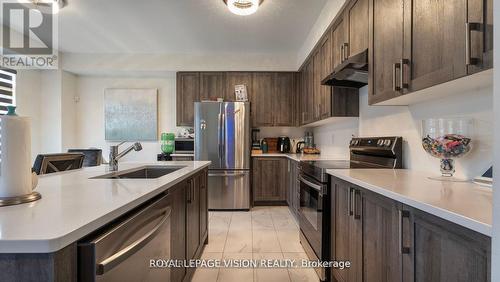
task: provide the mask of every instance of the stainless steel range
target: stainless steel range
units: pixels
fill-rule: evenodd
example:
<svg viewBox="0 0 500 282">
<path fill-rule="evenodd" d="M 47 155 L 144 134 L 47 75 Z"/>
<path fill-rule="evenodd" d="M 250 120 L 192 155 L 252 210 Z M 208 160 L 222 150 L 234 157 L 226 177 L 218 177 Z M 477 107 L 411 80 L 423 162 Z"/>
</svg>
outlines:
<svg viewBox="0 0 500 282">
<path fill-rule="evenodd" d="M 330 169 L 383 168 L 402 168 L 402 137 L 372 137 L 370 138 L 353 138 L 350 143 L 350 160 L 316 161 L 303 161 L 299 163 L 300 201 L 299 215 L 300 235 L 300 240 L 310 260 L 330 261 L 330 218 L 331 202 L 330 200 L 331 188 L 329 184 L 329 177 L 325 170 Z M 316 270 L 321 280 L 325 282 L 328 278 L 330 269 L 326 268 L 318 268 Z"/>
</svg>

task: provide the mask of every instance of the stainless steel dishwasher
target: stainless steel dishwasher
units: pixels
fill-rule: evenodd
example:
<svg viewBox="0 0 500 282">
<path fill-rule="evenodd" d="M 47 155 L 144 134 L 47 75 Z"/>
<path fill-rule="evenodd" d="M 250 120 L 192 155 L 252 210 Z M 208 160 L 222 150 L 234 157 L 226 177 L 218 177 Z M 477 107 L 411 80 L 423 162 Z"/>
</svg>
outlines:
<svg viewBox="0 0 500 282">
<path fill-rule="evenodd" d="M 163 195 L 121 220 L 112 224 L 109 228 L 83 239 L 78 245 L 78 281 L 163 281 L 170 281 L 170 270 L 166 268 L 150 268 L 150 259 L 170 259 L 171 215 L 171 198 L 167 195 Z"/>
</svg>

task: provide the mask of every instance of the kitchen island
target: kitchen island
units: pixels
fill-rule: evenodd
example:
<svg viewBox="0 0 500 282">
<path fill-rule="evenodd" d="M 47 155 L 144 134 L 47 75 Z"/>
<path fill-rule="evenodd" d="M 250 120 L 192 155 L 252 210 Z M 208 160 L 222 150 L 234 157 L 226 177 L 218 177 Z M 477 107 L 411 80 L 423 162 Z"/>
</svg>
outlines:
<svg viewBox="0 0 500 282">
<path fill-rule="evenodd" d="M 188 222 L 191 199 L 187 199 L 194 191 L 192 183 L 198 183 L 204 191 L 197 194 L 198 205 L 194 210 L 201 212 L 193 222 L 197 224 L 195 228 L 204 233 L 195 238 L 199 244 L 194 244 L 192 257 L 197 256 L 201 253 L 203 244 L 207 239 L 207 226 L 201 228 L 200 224 L 206 224 L 208 214 L 206 202 L 206 185 L 207 169 L 210 163 L 205 161 L 181 162 L 121 163 L 118 174 L 137 171 L 142 168 L 179 168 L 161 177 L 145 179 L 95 178 L 105 176 L 111 176 L 107 166 L 93 167 L 41 176 L 36 190 L 43 196 L 41 200 L 26 204 L 0 208 L 0 281 L 9 281 L 22 278 L 17 275 L 25 275 L 22 280 L 67 281 L 76 281 L 76 242 L 95 231 L 102 228 L 157 196 L 177 191 L 181 192 L 173 203 L 172 210 L 172 236 L 190 237 L 185 233 L 186 226 L 178 227 L 185 232 L 179 232 L 176 227 L 183 218 Z M 176 220 L 176 206 L 179 207 L 181 220 Z M 191 240 L 186 237 L 186 245 Z M 173 253 L 176 247 L 172 246 Z"/>
</svg>

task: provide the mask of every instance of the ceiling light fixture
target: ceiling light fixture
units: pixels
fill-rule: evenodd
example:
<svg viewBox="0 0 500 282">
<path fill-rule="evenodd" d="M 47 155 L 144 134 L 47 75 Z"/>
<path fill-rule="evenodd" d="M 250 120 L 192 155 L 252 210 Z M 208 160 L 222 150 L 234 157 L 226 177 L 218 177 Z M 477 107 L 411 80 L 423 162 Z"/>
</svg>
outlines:
<svg viewBox="0 0 500 282">
<path fill-rule="evenodd" d="M 256 12 L 261 4 L 262 4 L 263 0 L 223 0 L 223 1 L 231 12 L 237 15 L 245 16 L 250 15 Z"/>
<path fill-rule="evenodd" d="M 37 5 L 41 5 L 49 3 L 51 3 L 53 4 L 53 8 L 52 12 L 54 13 L 58 13 L 60 9 L 61 9 L 67 5 L 67 0 L 30 0 L 33 4 Z"/>
</svg>

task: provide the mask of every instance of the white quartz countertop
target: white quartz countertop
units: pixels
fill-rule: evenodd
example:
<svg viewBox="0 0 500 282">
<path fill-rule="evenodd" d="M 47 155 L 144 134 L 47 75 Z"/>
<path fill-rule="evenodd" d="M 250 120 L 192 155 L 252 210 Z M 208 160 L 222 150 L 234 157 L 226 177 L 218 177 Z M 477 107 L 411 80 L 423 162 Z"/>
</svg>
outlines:
<svg viewBox="0 0 500 282">
<path fill-rule="evenodd" d="M 329 160 L 339 160 L 339 158 L 338 157 L 322 155 L 320 154 L 295 154 L 287 153 L 289 154 L 283 153 L 264 153 L 262 154 L 252 154 L 252 157 L 281 157 L 290 159 L 296 161 L 308 161 Z"/>
<path fill-rule="evenodd" d="M 184 166 L 181 169 L 156 179 L 90 179 L 108 173 L 106 165 L 101 166 L 41 176 L 36 190 L 42 195 L 42 199 L 35 202 L 14 206 L 0 207 L 0 253 L 48 253 L 57 251 L 87 235 L 127 212 L 208 166 L 211 162 L 205 161 L 174 161 L 170 162 L 136 163 L 120 163 L 119 171 L 130 170 L 150 165 L 155 166 Z"/>
<path fill-rule="evenodd" d="M 428 179 L 429 174 L 410 170 L 374 169 L 334 169 L 326 170 L 329 174 L 405 204 L 421 210 L 470 229 L 488 236 L 492 235 L 492 188 L 483 187 L 469 182 L 444 182 Z"/>
</svg>

